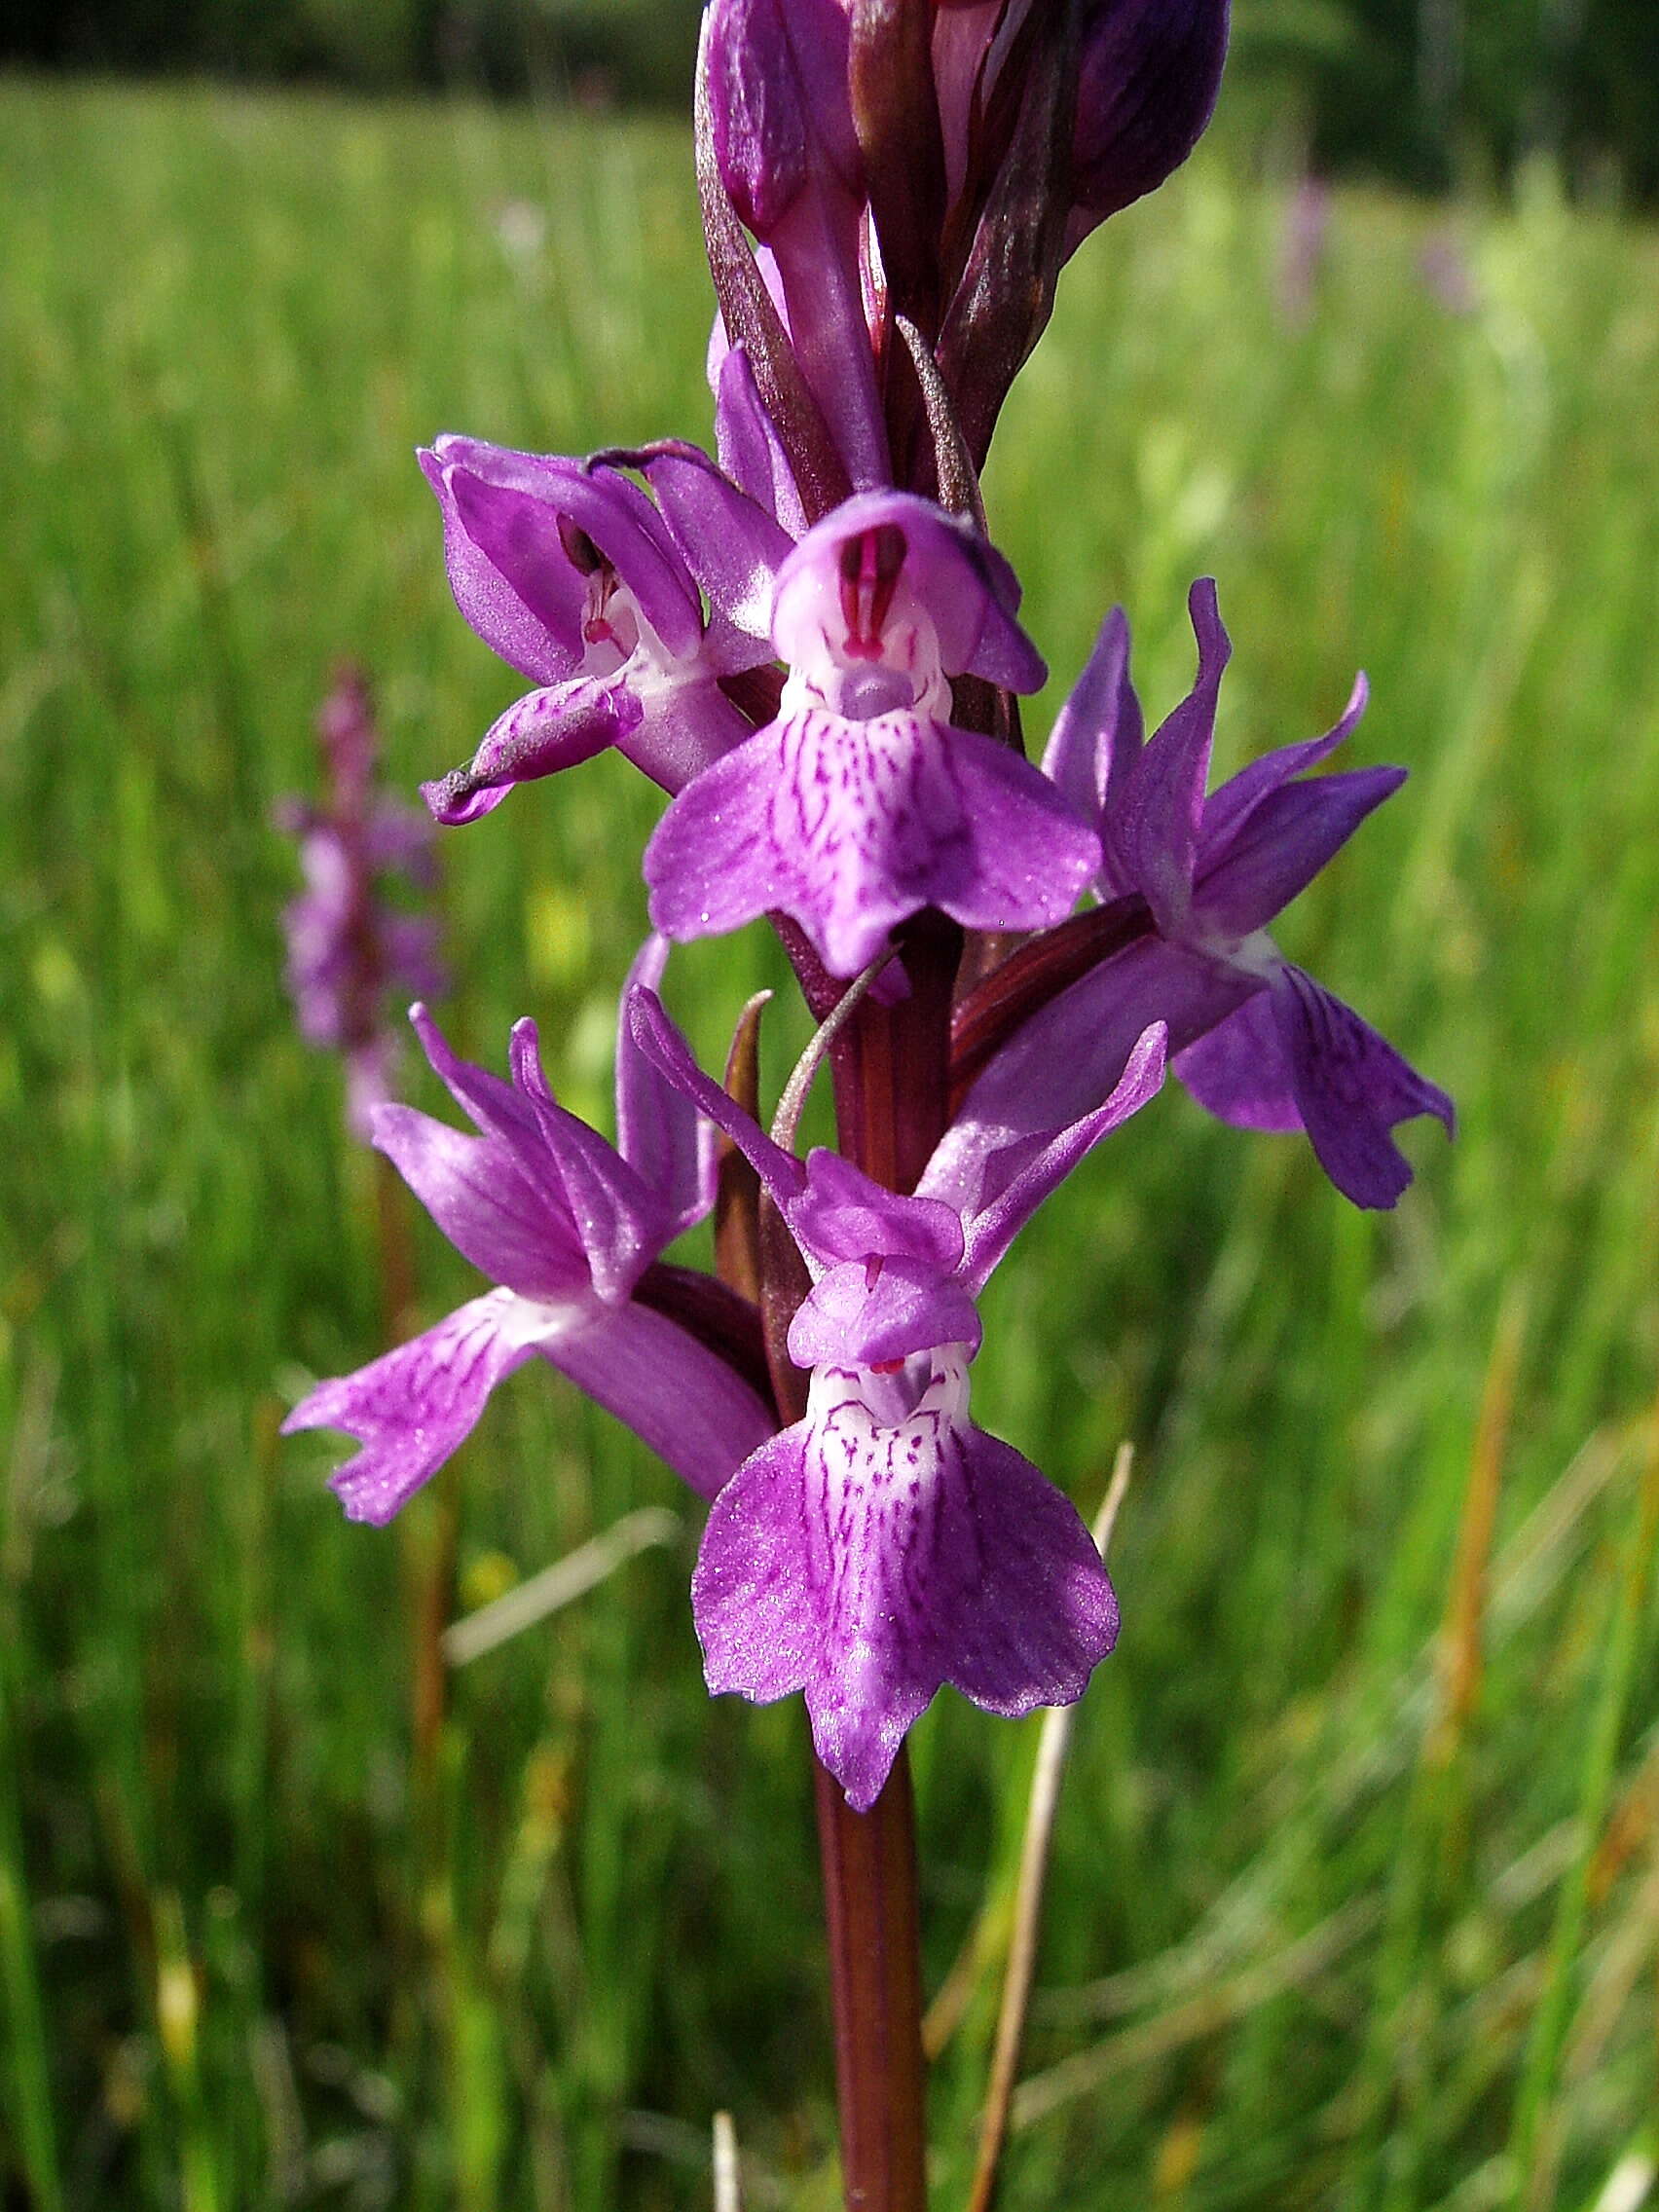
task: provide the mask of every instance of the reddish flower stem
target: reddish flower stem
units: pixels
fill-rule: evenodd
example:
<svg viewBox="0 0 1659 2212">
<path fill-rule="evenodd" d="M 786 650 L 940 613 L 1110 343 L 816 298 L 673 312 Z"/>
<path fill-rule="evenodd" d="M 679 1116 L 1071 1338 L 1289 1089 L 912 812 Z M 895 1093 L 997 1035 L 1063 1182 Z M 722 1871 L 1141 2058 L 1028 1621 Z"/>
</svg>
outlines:
<svg viewBox="0 0 1659 2212">
<path fill-rule="evenodd" d="M 913 1803 L 906 1752 L 902 1746 L 887 1785 L 867 1814 L 851 1810 L 837 1782 L 813 1759 L 835 2026 L 837 2085 L 844 2199 L 849 2212 L 925 2212 L 925 2066 L 921 2039 L 921 1994 Z"/>
<path fill-rule="evenodd" d="M 849 2212 L 925 2212 L 925 2059 L 923 2050 L 917 1871 L 912 1796 L 907 1757 L 902 1746 L 887 1784 L 867 1814 L 850 1809 L 838 1784 L 814 1760 L 835 2035 L 844 2200 Z M 962 946 L 961 931 L 930 912 L 907 925 L 901 938 L 910 995 L 887 1007 L 867 999 L 852 1019 L 850 1050 L 836 1060 L 837 1114 L 842 1149 L 871 1176 L 893 1190 L 911 1191 L 948 1121 L 951 994 Z"/>
</svg>

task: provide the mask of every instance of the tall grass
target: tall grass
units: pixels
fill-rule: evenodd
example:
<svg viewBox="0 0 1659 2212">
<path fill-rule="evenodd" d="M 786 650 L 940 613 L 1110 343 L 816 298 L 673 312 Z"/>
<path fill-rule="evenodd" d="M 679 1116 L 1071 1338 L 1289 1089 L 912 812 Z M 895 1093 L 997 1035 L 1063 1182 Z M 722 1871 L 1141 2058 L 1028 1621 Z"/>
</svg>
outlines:
<svg viewBox="0 0 1659 2212">
<path fill-rule="evenodd" d="M 670 2207 L 707 2201 L 707 2116 L 735 2111 L 756 2206 L 833 2202 L 830 2069 L 800 1714 L 706 1702 L 684 1591 L 697 1516 L 660 1466 L 554 1379 L 524 1376 L 495 1405 L 460 1467 L 461 1604 L 475 1604 L 645 1502 L 673 1507 L 684 1530 L 541 1627 L 457 1672 L 432 1773 L 411 1769 L 412 1595 L 434 1535 L 429 1503 L 395 1534 L 347 1528 L 323 1488 L 327 1446 L 275 1435 L 292 1394 L 376 1348 L 372 1174 L 341 1131 L 336 1072 L 295 1042 L 279 991 L 276 911 L 292 883 L 269 801 L 312 780 L 311 715 L 339 653 L 376 673 L 400 782 L 454 765 L 514 686 L 454 614 L 411 446 L 444 426 L 547 450 L 705 428 L 706 297 L 683 138 L 662 128 L 426 107 L 0 85 L 0 799 L 5 1180 L 0 1389 L 7 1430 L 0 1578 L 0 2184 L 35 2207 Z M 1113 1551 L 1126 1629 L 1079 1715 L 1010 2172 L 1011 2207 L 1585 2207 L 1652 2165 L 1659 1849 L 1653 1600 L 1659 1026 L 1658 254 L 1652 235 L 1563 205 L 1539 173 L 1512 208 L 1456 211 L 1480 305 L 1449 313 L 1417 275 L 1435 212 L 1345 196 L 1308 319 L 1274 308 L 1280 195 L 1210 156 L 1086 248 L 1004 424 L 988 501 L 1056 676 L 1039 728 L 1114 597 L 1130 608 L 1144 690 L 1161 711 L 1189 681 L 1184 587 L 1213 571 L 1236 644 L 1222 720 L 1229 760 L 1325 726 L 1363 663 L 1377 702 L 1350 750 L 1416 773 L 1287 924 L 1283 940 L 1457 1095 L 1460 1140 L 1412 1132 L 1420 1180 L 1391 1218 L 1347 1210 L 1298 1144 L 1221 1131 L 1173 1091 L 1093 1161 L 990 1294 L 975 1410 L 1094 1507 L 1120 1438 L 1140 1455 Z M 512 1016 L 537 1012 L 565 1095 L 603 1115 L 614 992 L 644 919 L 635 867 L 653 794 L 603 760 L 445 840 L 458 1042 L 498 1063 Z M 964 2200 L 1034 1736 L 945 1700 L 916 1731 L 931 1986 L 953 1991 L 932 2106 L 940 2206 Z M 777 960 L 756 933 L 678 959 L 673 990 L 705 1050 Z M 420 1223 L 428 1312 L 466 1296 L 467 1270 Z M 774 1080 L 801 1036 L 785 1014 L 767 1047 Z"/>
</svg>

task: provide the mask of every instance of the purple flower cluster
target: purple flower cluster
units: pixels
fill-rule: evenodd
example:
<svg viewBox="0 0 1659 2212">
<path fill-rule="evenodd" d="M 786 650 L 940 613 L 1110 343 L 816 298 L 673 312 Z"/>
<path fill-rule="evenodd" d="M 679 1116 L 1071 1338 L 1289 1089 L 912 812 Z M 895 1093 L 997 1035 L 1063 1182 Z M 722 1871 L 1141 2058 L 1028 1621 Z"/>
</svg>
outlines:
<svg viewBox="0 0 1659 2212">
<path fill-rule="evenodd" d="M 391 883 L 418 894 L 430 891 L 434 876 L 431 823 L 416 809 L 376 793 L 379 741 L 367 681 L 354 667 L 345 666 L 316 716 L 326 789 L 320 805 L 289 796 L 276 807 L 276 825 L 298 840 L 305 889 L 285 909 L 286 977 L 299 1028 L 309 1042 L 341 1054 L 346 1068 L 348 1124 L 364 1141 L 371 1139 L 374 1108 L 390 1100 L 398 1041 L 387 1020 L 389 1009 L 414 997 L 437 996 L 446 988 L 432 919 L 395 904 L 385 893 Z"/>
<path fill-rule="evenodd" d="M 1210 582 L 1193 587 L 1198 681 L 1150 738 L 1129 677 L 1127 621 L 1110 613 L 1039 767 L 1021 750 L 1017 704 L 1048 673 L 1019 620 L 1019 585 L 986 534 L 977 477 L 1004 396 L 1049 318 L 1061 266 L 1091 227 L 1164 178 L 1207 122 L 1227 42 L 1227 0 L 712 0 L 698 68 L 698 180 L 718 309 L 710 353 L 716 457 L 671 439 L 573 461 L 444 436 L 420 458 L 440 505 L 451 588 L 467 622 L 534 686 L 425 796 L 440 823 L 476 821 L 511 790 L 615 747 L 670 796 L 643 862 L 654 928 L 619 1010 L 615 1147 L 556 1104 L 526 1022 L 512 1036 L 510 1084 L 458 1060 L 417 1009 L 425 1051 L 478 1134 L 383 1105 L 373 1135 L 490 1289 L 407 1346 L 305 1399 L 288 1425 L 347 1428 L 363 1448 L 334 1480 L 352 1516 L 386 1520 L 469 1431 L 494 1384 L 536 1351 L 618 1416 L 713 1503 L 691 1593 L 711 1687 L 768 1701 L 803 1690 L 819 1753 L 858 1808 L 874 1801 L 906 1730 L 943 1682 L 1000 1714 L 1075 1699 L 1118 1630 L 1112 1586 L 1074 1507 L 1029 1462 L 969 1419 L 979 1292 L 1015 1234 L 1061 1179 L 1161 1087 L 1166 1062 L 1210 1112 L 1244 1128 L 1304 1131 L 1332 1182 L 1358 1205 L 1392 1206 L 1411 1178 L 1394 1126 L 1452 1105 L 1360 1018 L 1278 952 L 1267 928 L 1402 778 L 1388 767 L 1309 776 L 1358 720 L 1364 682 L 1330 733 L 1270 753 L 1210 793 L 1207 774 L 1228 642 Z M 765 918 L 777 928 L 825 1034 L 844 1149 L 794 1156 L 793 1109 L 766 1134 L 734 1056 L 727 1088 L 704 1074 L 659 999 L 668 946 Z M 715 1130 L 750 1171 L 720 1198 L 724 1280 L 665 1263 L 667 1246 L 716 1206 Z"/>
</svg>

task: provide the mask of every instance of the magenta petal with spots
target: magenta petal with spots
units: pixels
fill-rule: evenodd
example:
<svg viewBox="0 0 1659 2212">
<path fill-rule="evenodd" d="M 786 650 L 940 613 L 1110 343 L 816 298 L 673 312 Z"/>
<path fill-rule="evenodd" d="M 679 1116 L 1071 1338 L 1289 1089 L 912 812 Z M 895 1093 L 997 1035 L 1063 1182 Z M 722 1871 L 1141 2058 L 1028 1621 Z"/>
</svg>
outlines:
<svg viewBox="0 0 1659 2212">
<path fill-rule="evenodd" d="M 1075 1700 L 1116 1639 L 1118 1612 L 1110 1583 L 1091 1539 L 1071 1503 L 1016 1453 L 969 1422 L 966 1349 L 944 1345 L 889 1373 L 829 1365 L 815 1372 L 806 1419 L 762 1448 L 725 1487 L 712 1511 L 693 1583 L 693 1606 L 710 1687 L 766 1701 L 804 1690 L 818 1754 L 858 1810 L 877 1796 L 905 1732 L 943 1684 L 952 1684 L 984 1709 L 1007 1716 Z"/>
<path fill-rule="evenodd" d="M 677 798 L 646 850 L 645 868 L 654 925 L 678 940 L 722 933 L 775 907 L 798 921 L 832 975 L 853 976 L 877 955 L 894 926 L 930 904 L 971 927 L 997 931 L 1039 928 L 1064 919 L 1097 865 L 1097 842 L 1036 770 L 989 738 L 900 712 L 861 721 L 810 710 L 772 727 L 710 768 Z"/>
<path fill-rule="evenodd" d="M 496 1289 L 459 1309 L 434 1327 L 352 1374 L 321 1383 L 295 1407 L 283 1423 L 284 1434 L 313 1428 L 337 1428 L 357 1437 L 362 1449 L 330 1478 L 350 1518 L 384 1526 L 462 1443 L 475 1425 L 495 1385 L 532 1355 L 535 1332 L 514 1325 L 535 1311 L 507 1290 Z"/>
<path fill-rule="evenodd" d="M 1044 666 L 1016 622 L 1017 585 L 1002 557 L 971 529 L 910 494 L 863 494 L 827 516 L 778 568 L 771 637 L 791 666 L 779 719 L 701 773 L 676 799 L 647 848 L 645 866 L 654 924 L 676 940 L 722 933 L 774 908 L 795 919 L 833 975 L 852 976 L 877 954 L 895 926 L 930 904 L 971 927 L 999 931 L 1038 928 L 1062 920 L 1100 863 L 1097 837 L 1053 785 L 1005 745 L 950 725 L 949 678 L 968 673 L 1021 690 L 1041 683 Z"/>
</svg>

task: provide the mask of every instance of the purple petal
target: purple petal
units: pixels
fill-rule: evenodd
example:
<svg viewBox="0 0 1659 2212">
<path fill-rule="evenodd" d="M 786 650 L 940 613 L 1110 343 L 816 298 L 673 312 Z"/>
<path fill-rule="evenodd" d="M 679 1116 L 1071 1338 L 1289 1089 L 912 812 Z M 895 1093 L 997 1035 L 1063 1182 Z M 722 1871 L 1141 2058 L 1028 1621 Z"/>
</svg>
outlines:
<svg viewBox="0 0 1659 2212">
<path fill-rule="evenodd" d="M 746 493 L 776 519 L 792 540 L 803 536 L 808 526 L 793 471 L 775 425 L 760 397 L 746 349 L 740 346 L 727 350 L 715 377 L 717 447 L 721 467 Z"/>
<path fill-rule="evenodd" d="M 649 937 L 632 963 L 619 1002 L 615 1066 L 617 1150 L 660 1202 L 672 1232 L 670 1241 L 706 1216 L 715 1202 L 716 1152 L 714 1132 L 687 1095 L 665 1079 L 658 1065 L 639 1047 L 630 1015 L 631 999 L 636 988 L 658 992 L 670 948 L 663 937 Z"/>
<path fill-rule="evenodd" d="M 1221 677 L 1231 655 L 1231 643 L 1220 621 L 1213 580 L 1204 578 L 1194 584 L 1188 604 L 1198 647 L 1198 673 L 1192 692 L 1173 711 L 1145 747 L 1105 814 L 1103 832 L 1109 881 L 1122 890 L 1137 890 L 1147 897 L 1164 936 L 1178 938 L 1185 934 Z"/>
<path fill-rule="evenodd" d="M 590 1271 L 567 1205 L 535 1153 L 495 1136 L 470 1137 L 410 1107 L 388 1103 L 374 1113 L 372 1140 L 389 1158 L 450 1242 L 493 1283 L 504 1285 L 529 1300 L 553 1300 L 586 1288 Z"/>
<path fill-rule="evenodd" d="M 676 798 L 647 847 L 645 864 L 654 924 L 676 940 L 720 934 L 776 907 L 798 921 L 834 976 L 853 976 L 876 955 L 894 925 L 932 903 L 971 928 L 1041 928 L 1064 918 L 1098 863 L 1098 844 L 1036 769 L 984 736 L 945 728 L 902 712 L 860 722 L 809 710 L 773 725 L 710 768 Z"/>
<path fill-rule="evenodd" d="M 434 443 L 433 456 L 461 531 L 532 614 L 553 629 L 562 621 L 577 651 L 586 586 L 566 551 L 560 528 L 561 517 L 575 524 L 613 567 L 668 651 L 678 659 L 694 656 L 702 634 L 701 603 L 655 511 L 642 490 L 619 472 L 566 459 L 521 454 L 469 439 L 447 435 Z"/>
<path fill-rule="evenodd" d="M 862 259 L 864 203 L 861 195 L 831 177 L 816 176 L 771 227 L 767 240 L 776 256 L 792 350 L 821 411 L 853 488 L 861 490 L 889 483 L 892 471 L 864 290 Z"/>
<path fill-rule="evenodd" d="M 1106 617 L 1088 661 L 1057 718 L 1042 764 L 1044 773 L 1056 785 L 1081 819 L 1097 824 L 1112 801 L 1120 796 L 1140 755 L 1143 737 L 1142 714 L 1129 675 L 1130 629 L 1122 608 L 1113 608 Z M 1116 881 L 1108 850 L 1105 887 L 1109 895 L 1134 888 Z"/>
<path fill-rule="evenodd" d="M 561 1186 L 599 1298 L 611 1306 L 626 1300 L 639 1276 L 666 1244 L 671 1230 L 661 1203 L 609 1143 L 556 1101 L 540 1069 L 536 1023 L 527 1018 L 513 1025 L 510 1053 L 516 1085 L 535 1112 L 549 1166 Z"/>
<path fill-rule="evenodd" d="M 791 1360 L 803 1369 L 834 1364 L 878 1367 L 944 1344 L 962 1344 L 972 1358 L 983 1334 L 972 1294 L 951 1275 L 915 1260 L 878 1258 L 834 1265 L 816 1285 L 793 1316 L 787 1339 Z"/>
<path fill-rule="evenodd" d="M 1202 865 L 1221 858 L 1228 845 L 1257 806 L 1266 798 L 1303 771 L 1320 762 L 1350 735 L 1365 712 L 1370 694 L 1364 673 L 1357 676 L 1346 710 L 1336 724 L 1322 736 L 1274 750 L 1251 762 L 1204 800 L 1200 831 Z"/>
<path fill-rule="evenodd" d="M 486 550 L 475 542 L 461 515 L 439 452 L 421 450 L 418 461 L 441 506 L 448 577 L 458 608 L 468 624 L 498 656 L 538 685 L 565 681 L 579 667 L 582 651 L 580 630 L 585 594 L 583 579 L 566 559 L 556 539 L 544 573 L 532 584 L 534 608 L 524 600 Z"/>
<path fill-rule="evenodd" d="M 657 1311 L 632 1302 L 537 1347 L 549 1361 L 633 1431 L 702 1496 L 713 1499 L 741 1463 L 770 1438 L 776 1424 L 770 1412 L 719 1355 Z"/>
<path fill-rule="evenodd" d="M 828 1264 L 878 1257 L 918 1261 L 938 1272 L 950 1272 L 960 1262 L 963 1250 L 962 1224 L 954 1209 L 930 1198 L 895 1193 L 876 1183 L 854 1163 L 824 1148 L 814 1148 L 808 1159 L 805 1191 L 787 1207 L 792 1228 L 805 1249 Z"/>
<path fill-rule="evenodd" d="M 712 609 L 761 644 L 755 661 L 770 659 L 770 617 L 775 575 L 793 548 L 793 541 L 780 524 L 705 456 L 689 448 L 653 457 L 645 469 L 666 523 L 690 571 L 708 596 Z M 746 358 L 737 352 L 729 358 L 746 368 Z"/>
<path fill-rule="evenodd" d="M 1155 1022 L 1167 1026 L 1171 1053 L 1211 1029 L 1260 985 L 1221 964 L 1151 939 L 1131 946 L 1088 973 L 1027 1020 L 994 1055 L 967 1094 L 963 1107 L 927 1166 L 922 1189 L 956 1205 L 968 1220 L 985 1211 L 1057 1133 L 1108 1105 L 1144 1032 Z"/>
<path fill-rule="evenodd" d="M 807 1515 L 806 1471 L 809 1429 L 802 1421 L 762 1444 L 722 1488 L 706 1528 L 691 1587 L 693 1608 L 710 1690 L 741 1694 L 757 1703 L 771 1702 L 805 1687 L 824 1633 L 812 1599 L 827 1570 L 822 1538 L 816 1558 Z"/>
<path fill-rule="evenodd" d="M 1273 1010 L 1302 1119 L 1321 1164 L 1336 1186 L 1359 1207 L 1391 1208 L 1412 1180 L 1412 1169 L 1388 1133 L 1398 1122 L 1432 1113 L 1453 1135 L 1456 1113 L 1449 1095 L 1418 1074 L 1403 1057 L 1359 1016 L 1288 962 L 1272 985 Z"/>
<path fill-rule="evenodd" d="M 312 1428 L 339 1428 L 356 1437 L 364 1448 L 330 1478 L 350 1518 L 384 1526 L 470 1434 L 495 1384 L 526 1360 L 550 1317 L 502 1290 L 495 1290 L 458 1309 L 429 1331 L 350 1375 L 319 1384 L 289 1415 L 282 1424 L 284 1434 Z"/>
<path fill-rule="evenodd" d="M 1231 840 L 1221 860 L 1201 874 L 1195 888 L 1195 909 L 1203 931 L 1225 938 L 1243 938 L 1266 926 L 1314 877 L 1368 816 L 1405 781 L 1406 771 L 1395 766 L 1337 773 L 1307 783 L 1287 785 L 1262 798 Z"/>
<path fill-rule="evenodd" d="M 962 1275 L 970 1290 L 978 1293 L 1019 1231 L 1049 1196 L 1093 1147 L 1147 1103 L 1161 1088 L 1166 1066 L 1167 1029 L 1161 1023 L 1139 1035 L 1117 1086 L 1099 1107 L 1020 1155 L 1015 1172 L 985 1179 L 980 1188 L 995 1190 L 988 1201 L 969 1219 Z M 921 1188 L 927 1188 L 929 1171 L 924 1171 Z"/>
<path fill-rule="evenodd" d="M 617 738 L 617 750 L 671 795 L 678 793 L 705 768 L 744 742 L 752 733 L 752 725 L 713 681 L 664 681 L 637 692 L 642 712 L 638 724 Z"/>
<path fill-rule="evenodd" d="M 433 1072 L 484 1134 L 499 1139 L 528 1174 L 538 1172 L 545 1156 L 535 1108 L 509 1082 L 459 1056 L 450 1046 L 426 1008 L 419 1003 L 410 1008 L 410 1019 Z"/>
<path fill-rule="evenodd" d="M 1178 1078 L 1204 1109 L 1229 1125 L 1282 1134 L 1302 1129 L 1303 1125 L 1280 1038 L 1271 991 L 1263 988 L 1178 1055 L 1173 1065 Z"/>
<path fill-rule="evenodd" d="M 709 12 L 705 50 L 717 163 L 741 219 L 763 240 L 805 188 L 816 160 L 856 187 L 862 169 L 847 88 L 848 26 L 838 0 L 716 0 Z"/>
<path fill-rule="evenodd" d="M 650 988 L 629 990 L 624 1002 L 630 1029 L 642 1054 L 707 1118 L 731 1137 L 752 1164 L 780 1209 L 787 1209 L 805 1187 L 806 1172 L 799 1161 L 771 1141 L 756 1121 L 701 1069 L 682 1035 Z"/>
<path fill-rule="evenodd" d="M 930 1383 L 908 1416 L 890 1420 L 865 1403 L 869 1377 L 832 1368 L 815 1375 L 808 1418 L 748 1460 L 715 1502 L 691 1590 L 710 1688 L 766 1701 L 805 1688 L 818 1753 L 861 1811 L 875 1800 L 905 1731 L 946 1680 L 991 1711 L 1011 1714 L 1076 1698 L 1116 1637 L 1116 1607 L 1099 1559 L 1073 1507 L 1015 1453 L 967 1425 L 964 1369 L 939 1353 Z"/>
<path fill-rule="evenodd" d="M 469 763 L 420 787 L 434 821 L 453 827 L 477 820 L 497 807 L 512 786 L 576 765 L 630 735 L 640 725 L 642 708 L 623 681 L 579 677 L 523 696 L 492 724 Z"/>
<path fill-rule="evenodd" d="M 982 1710 L 1016 1718 L 1039 1706 L 1069 1705 L 1082 1695 L 1094 1666 L 1110 1652 L 1118 1638 L 1117 1601 L 1095 1546 L 1073 1503 L 1014 1448 L 975 1427 L 965 1439 L 973 1520 L 961 1529 L 955 1614 L 945 1657 L 945 1678 Z"/>
</svg>

